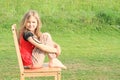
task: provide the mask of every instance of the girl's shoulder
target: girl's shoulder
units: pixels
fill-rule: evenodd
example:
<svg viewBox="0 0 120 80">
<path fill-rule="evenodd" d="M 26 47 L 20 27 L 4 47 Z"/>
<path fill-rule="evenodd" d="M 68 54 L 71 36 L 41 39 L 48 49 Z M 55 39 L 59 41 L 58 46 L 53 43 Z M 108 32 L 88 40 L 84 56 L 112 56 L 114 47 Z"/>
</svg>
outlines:
<svg viewBox="0 0 120 80">
<path fill-rule="evenodd" d="M 23 37 L 26 41 L 29 37 L 31 37 L 35 35 L 33 33 L 29 31 L 25 31 L 24 33 L 23 31 Z"/>
</svg>

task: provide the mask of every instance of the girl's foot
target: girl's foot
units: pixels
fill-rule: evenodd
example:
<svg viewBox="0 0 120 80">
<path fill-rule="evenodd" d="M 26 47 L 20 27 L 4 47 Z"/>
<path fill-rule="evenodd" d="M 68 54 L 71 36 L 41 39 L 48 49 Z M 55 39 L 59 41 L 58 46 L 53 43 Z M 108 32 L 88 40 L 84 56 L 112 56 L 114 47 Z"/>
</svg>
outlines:
<svg viewBox="0 0 120 80">
<path fill-rule="evenodd" d="M 58 67 L 63 69 L 67 69 L 67 67 L 62 64 L 61 61 L 60 61 L 56 58 L 55 58 L 51 59 L 51 61 L 49 63 L 49 67 Z"/>
</svg>

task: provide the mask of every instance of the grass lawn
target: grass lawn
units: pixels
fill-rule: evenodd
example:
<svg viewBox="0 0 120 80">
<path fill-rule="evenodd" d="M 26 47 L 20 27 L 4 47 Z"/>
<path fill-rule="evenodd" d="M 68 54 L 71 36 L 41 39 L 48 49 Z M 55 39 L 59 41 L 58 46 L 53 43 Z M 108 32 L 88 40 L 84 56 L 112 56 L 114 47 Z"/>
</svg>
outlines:
<svg viewBox="0 0 120 80">
<path fill-rule="evenodd" d="M 11 26 L 14 22 L 18 25 L 24 13 L 30 9 L 34 9 L 38 11 L 41 16 L 42 21 L 43 25 L 42 31 L 44 32 L 46 31 L 50 32 L 53 37 L 54 40 L 61 45 L 62 51 L 62 52 L 59 58 L 67 67 L 68 69 L 62 71 L 62 80 L 119 80 L 120 78 L 120 44 L 120 25 L 120 17 L 119 13 L 120 13 L 119 9 L 120 5 L 119 6 L 120 1 L 118 0 L 100 0 L 102 1 L 96 0 L 50 0 L 44 0 L 11 0 L 1 0 L 0 3 L 0 36 L 0 80 L 19 80 L 19 70 L 15 49 L 13 42 L 13 39 L 11 30 Z M 52 76 L 47 78 L 41 77 L 43 78 L 31 78 L 33 79 L 28 78 L 25 80 L 53 80 Z"/>
<path fill-rule="evenodd" d="M 87 35 L 71 33 L 72 34 L 67 34 L 63 35 L 59 34 L 53 34 L 53 39 L 61 45 L 62 49 L 62 53 L 60 57 L 59 58 L 68 68 L 67 70 L 63 70 L 62 73 L 62 80 L 119 80 L 120 78 L 120 63 L 119 65 L 120 59 L 120 54 L 119 56 L 120 48 L 120 40 L 119 42 L 120 37 L 118 36 L 113 36 L 115 35 L 110 36 L 107 34 L 108 35 L 103 35 L 103 33 L 99 34 L 101 33 L 94 34 L 92 33 Z M 0 59 L 0 80 L 19 80 L 19 70 L 14 46 L 11 32 L 6 30 L 4 30 L 1 35 L 3 37 L 0 37 L 0 52 L 1 50 L 0 56 L 1 54 Z M 48 78 L 35 78 L 35 79 L 39 80 L 48 80 Z M 54 79 L 51 77 L 50 77 L 50 80 Z M 31 79 L 27 78 L 27 80 L 31 80 Z"/>
</svg>

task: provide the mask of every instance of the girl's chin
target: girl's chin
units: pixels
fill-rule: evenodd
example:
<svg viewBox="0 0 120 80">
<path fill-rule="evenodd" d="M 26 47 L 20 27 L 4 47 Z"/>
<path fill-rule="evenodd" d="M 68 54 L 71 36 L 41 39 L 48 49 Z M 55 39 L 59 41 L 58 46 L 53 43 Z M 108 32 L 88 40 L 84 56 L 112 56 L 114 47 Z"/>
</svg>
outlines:
<svg viewBox="0 0 120 80">
<path fill-rule="evenodd" d="M 34 29 L 28 29 L 29 31 L 34 32 Z"/>
</svg>

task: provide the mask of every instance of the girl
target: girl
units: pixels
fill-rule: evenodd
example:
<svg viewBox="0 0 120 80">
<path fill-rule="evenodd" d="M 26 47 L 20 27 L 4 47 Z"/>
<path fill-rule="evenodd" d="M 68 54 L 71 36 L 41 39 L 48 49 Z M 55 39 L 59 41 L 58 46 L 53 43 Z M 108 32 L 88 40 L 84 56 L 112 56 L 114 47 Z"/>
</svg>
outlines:
<svg viewBox="0 0 120 80">
<path fill-rule="evenodd" d="M 31 68 L 38 68 L 42 67 L 46 53 L 48 55 L 49 59 L 49 67 L 59 67 L 65 69 L 66 69 L 66 66 L 65 66 L 56 58 L 60 55 L 61 51 L 60 46 L 52 40 L 52 39 L 49 33 L 41 33 L 40 31 L 42 24 L 39 17 L 37 12 L 33 10 L 31 10 L 25 14 L 21 22 L 20 28 L 21 26 L 21 28 L 19 32 L 19 43 L 21 55 L 24 67 Z"/>
</svg>

